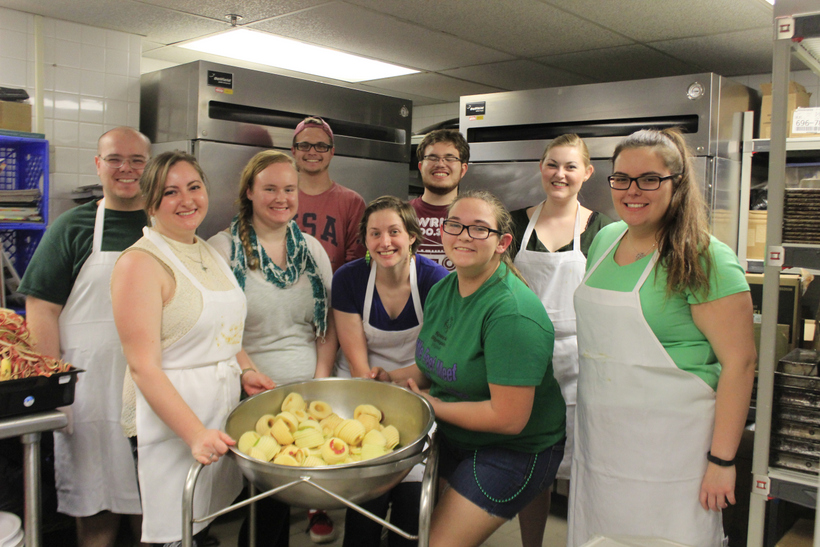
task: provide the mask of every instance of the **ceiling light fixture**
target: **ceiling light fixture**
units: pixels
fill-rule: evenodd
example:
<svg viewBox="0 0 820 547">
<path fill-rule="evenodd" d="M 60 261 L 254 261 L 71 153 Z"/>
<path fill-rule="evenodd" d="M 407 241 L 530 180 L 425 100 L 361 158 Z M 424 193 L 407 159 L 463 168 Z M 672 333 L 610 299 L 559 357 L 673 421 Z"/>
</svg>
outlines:
<svg viewBox="0 0 820 547">
<path fill-rule="evenodd" d="M 243 29 L 232 30 L 182 44 L 179 47 L 236 59 L 353 83 L 417 73 L 419 71 L 289 39 L 258 31 Z"/>
</svg>

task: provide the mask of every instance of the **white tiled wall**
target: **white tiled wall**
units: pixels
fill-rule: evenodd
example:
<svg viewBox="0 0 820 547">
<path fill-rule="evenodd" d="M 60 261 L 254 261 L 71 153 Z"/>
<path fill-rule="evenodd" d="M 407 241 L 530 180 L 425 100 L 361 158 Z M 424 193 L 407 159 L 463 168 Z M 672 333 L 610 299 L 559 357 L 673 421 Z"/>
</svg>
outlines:
<svg viewBox="0 0 820 547">
<path fill-rule="evenodd" d="M 45 134 L 51 145 L 50 221 L 73 205 L 70 194 L 77 186 L 99 183 L 94 166 L 97 138 L 106 131 L 120 125 L 139 126 L 139 91 L 141 36 L 107 30 L 54 19 L 43 18 L 44 52 L 43 81 Z M 0 86 L 25 88 L 33 100 L 35 93 L 35 43 L 34 16 L 0 7 Z"/>
</svg>

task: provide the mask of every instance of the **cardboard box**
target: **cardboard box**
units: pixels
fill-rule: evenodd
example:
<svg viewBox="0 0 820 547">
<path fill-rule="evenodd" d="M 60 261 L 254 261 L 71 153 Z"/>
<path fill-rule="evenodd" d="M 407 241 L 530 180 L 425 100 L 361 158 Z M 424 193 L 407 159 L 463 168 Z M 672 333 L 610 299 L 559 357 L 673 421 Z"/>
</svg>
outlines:
<svg viewBox="0 0 820 547">
<path fill-rule="evenodd" d="M 788 117 L 787 124 L 789 137 L 796 136 L 803 137 L 818 136 L 814 134 L 792 134 L 793 113 L 797 107 L 809 107 L 811 94 L 807 92 L 803 86 L 795 82 L 791 81 L 788 88 Z M 772 83 L 761 84 L 761 89 L 763 94 L 761 105 L 760 127 L 759 134 L 760 138 L 771 138 L 772 85 Z"/>
<path fill-rule="evenodd" d="M 803 324 L 800 316 L 801 284 L 800 275 L 788 274 L 780 274 L 780 282 L 779 303 L 777 321 L 778 325 L 788 325 L 788 333 L 789 351 L 800 346 L 802 334 Z M 763 274 L 756 274 L 746 273 L 746 279 L 750 286 L 754 310 L 754 314 L 760 314 L 762 306 Z"/>
<path fill-rule="evenodd" d="M 27 103 L 3 101 L 0 101 L 0 129 L 24 132 L 31 132 L 31 105 Z"/>
<path fill-rule="evenodd" d="M 792 527 L 781 539 L 776 545 L 776 547 L 812 547 L 813 543 L 814 521 L 809 519 L 798 519 Z"/>
<path fill-rule="evenodd" d="M 767 224 L 767 211 L 749 211 L 747 235 L 747 240 L 746 259 L 763 260 L 765 255 Z"/>
</svg>

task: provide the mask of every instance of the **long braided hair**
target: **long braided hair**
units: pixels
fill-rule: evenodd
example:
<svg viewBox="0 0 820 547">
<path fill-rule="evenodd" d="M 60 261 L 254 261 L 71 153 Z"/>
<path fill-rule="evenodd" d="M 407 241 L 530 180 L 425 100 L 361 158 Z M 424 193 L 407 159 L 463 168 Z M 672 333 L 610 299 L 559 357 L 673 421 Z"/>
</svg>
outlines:
<svg viewBox="0 0 820 547">
<path fill-rule="evenodd" d="M 296 170 L 295 162 L 289 155 L 273 150 L 266 150 L 256 154 L 248 163 L 243 170 L 240 176 L 239 196 L 237 201 L 239 209 L 238 220 L 239 234 L 247 262 L 248 269 L 253 270 L 258 269 L 259 263 L 252 250 L 249 233 L 253 212 L 253 203 L 246 194 L 252 189 L 256 177 L 269 166 L 278 163 L 288 163 Z"/>
</svg>

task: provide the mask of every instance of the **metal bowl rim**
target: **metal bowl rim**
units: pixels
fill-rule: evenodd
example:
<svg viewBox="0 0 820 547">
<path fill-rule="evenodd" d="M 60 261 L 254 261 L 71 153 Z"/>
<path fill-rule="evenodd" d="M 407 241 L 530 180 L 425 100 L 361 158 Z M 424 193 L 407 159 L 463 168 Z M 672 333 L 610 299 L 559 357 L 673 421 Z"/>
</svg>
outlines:
<svg viewBox="0 0 820 547">
<path fill-rule="evenodd" d="M 279 470 L 292 470 L 296 469 L 313 470 L 326 470 L 347 469 L 363 467 L 374 467 L 392 464 L 415 456 L 421 451 L 416 451 L 402 458 L 382 462 L 381 459 L 390 457 L 398 452 L 403 451 L 422 442 L 429 442 L 431 429 L 435 422 L 435 417 L 432 405 L 426 398 L 398 385 L 381 381 L 381 385 L 387 385 L 407 392 L 421 400 L 429 411 L 429 419 L 420 436 L 408 445 L 402 446 L 400 450 L 391 452 L 373 459 L 347 463 L 313 467 L 289 466 L 254 459 L 238 450 L 236 446 L 229 446 L 229 450 L 233 455 L 252 463 L 266 465 L 268 469 Z M 319 382 L 348 382 L 352 381 L 359 382 L 377 382 L 376 380 L 361 378 L 341 378 L 334 377 L 297 381 L 279 385 L 273 389 L 264 391 L 242 400 L 230 411 L 222 427 L 223 431 L 227 431 L 227 422 L 237 409 L 251 400 L 274 391 L 289 387 Z"/>
</svg>

